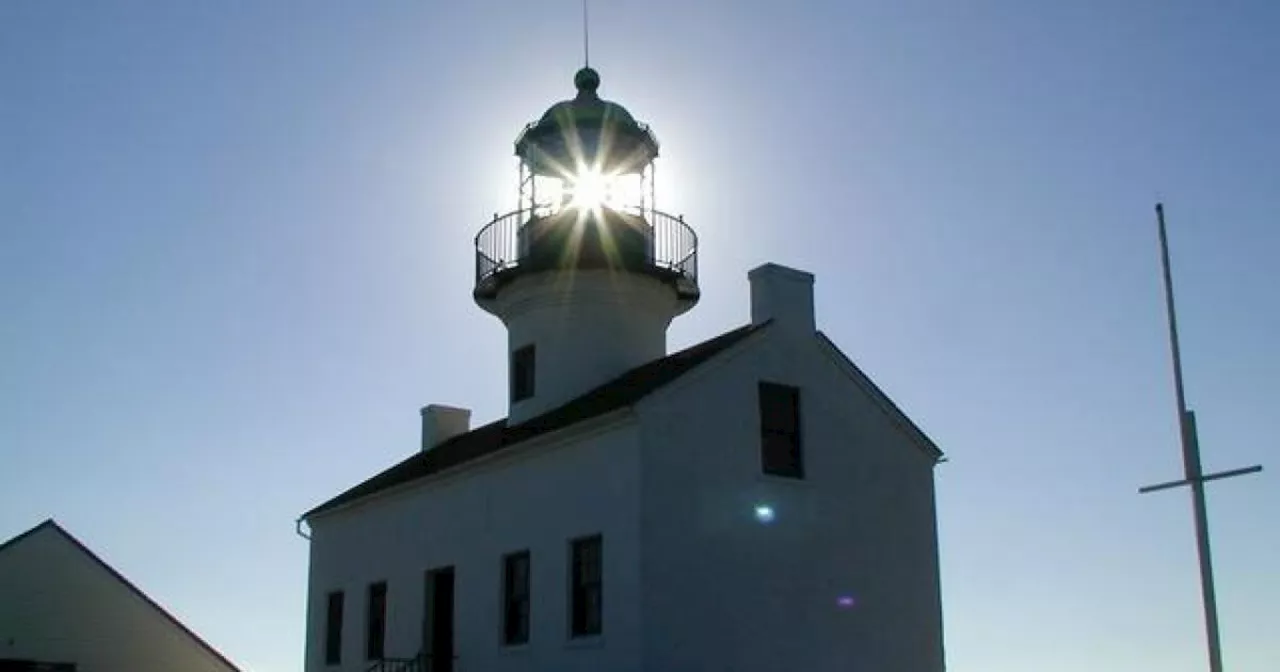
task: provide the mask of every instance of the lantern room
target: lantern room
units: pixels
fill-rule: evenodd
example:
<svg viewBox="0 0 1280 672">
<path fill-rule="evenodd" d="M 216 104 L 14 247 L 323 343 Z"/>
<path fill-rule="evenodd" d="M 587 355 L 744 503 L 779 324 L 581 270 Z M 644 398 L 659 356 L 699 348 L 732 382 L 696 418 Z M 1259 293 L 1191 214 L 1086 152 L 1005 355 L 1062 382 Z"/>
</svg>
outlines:
<svg viewBox="0 0 1280 672">
<path fill-rule="evenodd" d="M 521 207 L 535 209 L 542 204 L 555 211 L 568 207 L 589 208 L 607 207 L 644 210 L 653 197 L 653 161 L 658 155 L 658 142 L 648 127 L 637 122 L 621 105 L 600 99 L 597 92 L 601 79 L 595 70 L 583 67 L 574 77 L 577 93 L 575 98 L 555 104 L 536 122 L 529 125 L 516 140 L 515 152 L 520 161 Z"/>
<path fill-rule="evenodd" d="M 487 223 L 476 236 L 476 282 L 474 297 L 487 311 L 504 287 L 517 278 L 540 273 L 600 270 L 646 275 L 662 280 L 677 293 L 681 313 L 694 305 L 699 297 L 697 281 L 697 237 L 683 219 L 666 214 L 655 208 L 654 170 L 660 147 L 654 133 L 619 104 L 599 98 L 600 75 L 587 66 L 574 75 L 575 97 L 552 105 L 539 120 L 526 126 L 515 141 L 515 154 L 518 159 L 518 208 Z"/>
</svg>

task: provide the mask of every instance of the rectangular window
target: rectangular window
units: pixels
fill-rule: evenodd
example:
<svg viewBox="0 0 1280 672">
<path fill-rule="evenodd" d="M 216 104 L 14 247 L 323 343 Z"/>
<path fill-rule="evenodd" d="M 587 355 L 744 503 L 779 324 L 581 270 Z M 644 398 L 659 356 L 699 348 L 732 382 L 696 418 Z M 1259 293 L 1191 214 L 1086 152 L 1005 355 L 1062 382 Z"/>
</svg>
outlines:
<svg viewBox="0 0 1280 672">
<path fill-rule="evenodd" d="M 344 592 L 336 591 L 328 594 L 325 636 L 325 665 L 338 665 L 341 661 L 342 635 L 344 602 Z"/>
<path fill-rule="evenodd" d="M 387 600 L 387 585 L 384 581 L 369 585 L 368 602 L 366 644 L 366 660 L 380 660 L 384 658 Z"/>
<path fill-rule="evenodd" d="M 800 424 L 800 391 L 796 387 L 761 381 L 759 385 L 759 408 L 761 435 L 761 459 L 763 472 L 771 475 L 795 478 L 803 478 Z"/>
<path fill-rule="evenodd" d="M 602 630 L 602 537 L 598 535 L 571 541 L 571 611 L 570 633 L 572 637 L 582 637 L 600 635 Z"/>
<path fill-rule="evenodd" d="M 535 394 L 535 347 L 531 343 L 516 350 L 512 353 L 511 372 L 511 401 L 519 401 L 530 398 Z"/>
<path fill-rule="evenodd" d="M 502 638 L 503 644 L 509 646 L 525 644 L 529 639 L 530 611 L 530 555 L 528 550 L 503 556 L 503 625 Z"/>
</svg>

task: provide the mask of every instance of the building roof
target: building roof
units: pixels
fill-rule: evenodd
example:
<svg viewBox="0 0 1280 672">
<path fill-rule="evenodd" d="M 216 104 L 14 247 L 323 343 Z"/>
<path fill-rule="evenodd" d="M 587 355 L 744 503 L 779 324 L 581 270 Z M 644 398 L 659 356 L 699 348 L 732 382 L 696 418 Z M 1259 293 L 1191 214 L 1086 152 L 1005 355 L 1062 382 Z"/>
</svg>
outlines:
<svg viewBox="0 0 1280 672">
<path fill-rule="evenodd" d="M 44 530 L 51 530 L 88 558 L 107 575 L 122 585 L 130 592 L 154 609 L 161 617 L 168 621 L 176 628 L 187 635 L 196 644 L 231 670 L 239 671 L 238 667 L 154 600 L 132 583 L 113 567 L 108 564 L 51 518 L 36 526 L 0 544 L 0 554 L 16 546 L 24 540 Z"/>
<path fill-rule="evenodd" d="M 658 389 L 674 381 L 708 360 L 766 326 L 767 322 L 760 325 L 747 325 L 636 368 L 609 382 L 547 413 L 510 427 L 502 419 L 452 438 L 426 451 L 417 453 L 303 514 L 304 519 L 392 488 L 501 452 L 530 439 L 634 404 Z"/>
</svg>

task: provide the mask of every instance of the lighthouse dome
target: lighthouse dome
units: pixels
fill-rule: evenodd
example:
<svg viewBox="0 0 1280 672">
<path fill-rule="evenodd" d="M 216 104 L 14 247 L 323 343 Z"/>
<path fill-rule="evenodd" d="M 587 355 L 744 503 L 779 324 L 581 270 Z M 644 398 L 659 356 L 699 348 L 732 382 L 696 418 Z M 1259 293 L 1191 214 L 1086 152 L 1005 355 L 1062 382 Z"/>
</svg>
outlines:
<svg viewBox="0 0 1280 672">
<path fill-rule="evenodd" d="M 577 93 L 576 97 L 553 104 L 538 121 L 526 127 L 516 141 L 516 155 L 529 164 L 535 174 L 554 176 L 581 165 L 594 166 L 603 173 L 629 173 L 638 171 L 658 156 L 659 145 L 656 138 L 647 126 L 638 122 L 626 108 L 619 104 L 599 97 L 600 74 L 595 70 L 586 66 L 575 73 L 574 82 Z"/>
<path fill-rule="evenodd" d="M 550 107 L 536 124 L 559 125 L 561 128 L 566 120 L 571 119 L 579 123 L 613 123 L 623 125 L 638 125 L 633 116 L 620 104 L 600 98 L 597 93 L 600 83 L 600 77 L 597 71 L 589 67 L 580 69 L 575 75 L 574 83 L 578 93 L 575 98 L 562 101 Z"/>
</svg>

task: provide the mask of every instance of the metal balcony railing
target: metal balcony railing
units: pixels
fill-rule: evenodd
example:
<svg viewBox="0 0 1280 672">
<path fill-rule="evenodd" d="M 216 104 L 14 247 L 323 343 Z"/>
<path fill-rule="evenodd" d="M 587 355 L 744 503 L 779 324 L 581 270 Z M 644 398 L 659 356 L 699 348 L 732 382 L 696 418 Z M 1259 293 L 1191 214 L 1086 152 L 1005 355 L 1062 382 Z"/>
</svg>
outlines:
<svg viewBox="0 0 1280 672">
<path fill-rule="evenodd" d="M 675 278 L 678 291 L 697 293 L 698 243 L 696 233 L 681 218 L 651 209 L 627 213 L 642 218 L 647 227 L 645 234 L 645 262 L 651 269 L 671 274 Z M 548 216 L 547 209 L 540 208 L 533 210 L 519 210 L 495 217 L 479 231 L 475 239 L 476 255 L 475 266 L 476 288 L 480 289 L 495 284 L 499 274 L 517 269 L 528 256 L 527 242 L 521 234 L 523 228 Z"/>
<path fill-rule="evenodd" d="M 479 231 L 475 239 L 476 257 L 476 285 L 480 285 L 497 273 L 519 266 L 518 231 L 532 216 L 532 212 L 528 210 L 517 210 L 501 216 L 495 214 L 493 219 Z"/>
</svg>

